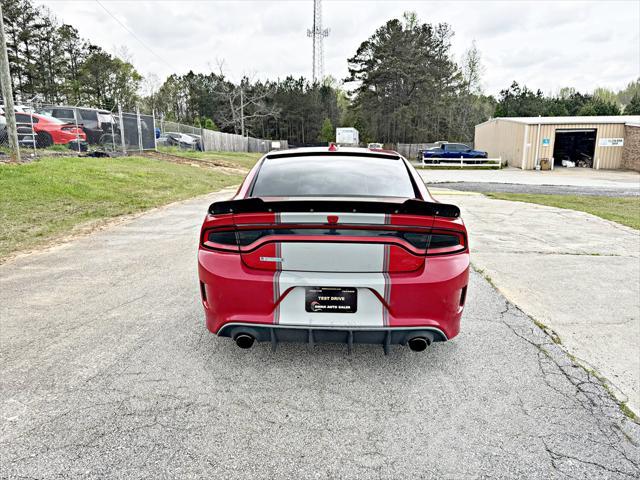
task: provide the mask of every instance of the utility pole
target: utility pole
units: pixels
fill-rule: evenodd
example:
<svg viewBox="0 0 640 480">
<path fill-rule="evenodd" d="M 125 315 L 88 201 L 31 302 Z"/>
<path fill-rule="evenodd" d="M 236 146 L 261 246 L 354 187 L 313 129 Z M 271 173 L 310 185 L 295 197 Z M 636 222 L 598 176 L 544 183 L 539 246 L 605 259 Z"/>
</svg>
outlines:
<svg viewBox="0 0 640 480">
<path fill-rule="evenodd" d="M 244 138 L 245 134 L 245 129 L 244 108 L 244 94 L 243 89 L 244 87 L 242 83 L 240 85 L 240 110 L 241 130 L 241 134 Z"/>
<path fill-rule="evenodd" d="M 20 153 L 18 143 L 17 129 L 10 72 L 4 28 L 2 5 L 0 1 L 0 82 L 2 89 L 2 94 L 4 101 L 4 109 L 7 125 L 7 132 L 12 159 L 18 163 L 20 160 Z"/>
</svg>

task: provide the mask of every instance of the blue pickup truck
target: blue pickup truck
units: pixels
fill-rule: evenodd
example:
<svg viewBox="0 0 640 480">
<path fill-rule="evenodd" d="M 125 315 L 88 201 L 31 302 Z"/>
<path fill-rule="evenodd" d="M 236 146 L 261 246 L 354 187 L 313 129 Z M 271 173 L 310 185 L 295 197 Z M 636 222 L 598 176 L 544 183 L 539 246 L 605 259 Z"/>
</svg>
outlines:
<svg viewBox="0 0 640 480">
<path fill-rule="evenodd" d="M 458 159 L 462 158 L 467 159 L 484 159 L 488 158 L 487 152 L 478 150 L 475 150 L 464 144 L 458 143 L 436 142 L 435 146 L 431 148 L 421 151 L 422 155 L 421 160 L 436 162 L 438 161 L 430 159 Z"/>
</svg>

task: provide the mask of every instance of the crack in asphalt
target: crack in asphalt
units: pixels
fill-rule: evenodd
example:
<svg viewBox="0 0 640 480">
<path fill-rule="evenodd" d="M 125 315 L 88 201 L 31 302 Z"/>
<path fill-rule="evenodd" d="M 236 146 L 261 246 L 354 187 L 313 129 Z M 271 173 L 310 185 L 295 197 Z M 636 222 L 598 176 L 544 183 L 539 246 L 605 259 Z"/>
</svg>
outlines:
<svg viewBox="0 0 640 480">
<path fill-rule="evenodd" d="M 603 419 L 611 418 L 610 408 L 604 409 L 605 402 L 611 402 L 611 396 L 603 387 L 602 382 L 587 371 L 571 363 L 562 365 L 558 359 L 550 352 L 549 348 L 563 350 L 552 340 L 545 342 L 537 341 L 533 331 L 536 326 L 532 323 L 531 336 L 526 336 L 518 331 L 503 318 L 512 308 L 523 312 L 505 299 L 505 307 L 500 313 L 501 321 L 511 330 L 513 334 L 538 350 L 538 359 L 543 378 L 548 387 L 569 400 L 575 402 L 592 416 L 596 424 L 600 427 Z M 637 447 L 637 443 L 624 434 L 618 425 L 613 423 L 611 428 L 617 430 L 609 433 L 601 429 L 602 433 L 612 440 L 607 443 L 595 442 L 623 458 L 631 469 L 625 470 L 610 467 L 594 461 L 552 449 L 549 445 L 548 440 L 543 439 L 545 449 L 551 458 L 553 468 L 572 478 L 580 478 L 563 471 L 558 465 L 559 460 L 571 460 L 585 464 L 592 465 L 609 472 L 623 475 L 630 478 L 640 478 L 640 461 L 632 459 L 621 446 L 625 442 Z M 562 375 L 574 388 L 574 395 L 569 395 L 550 381 L 549 375 Z M 581 371 L 581 376 L 573 375 L 572 371 Z M 548 369 L 549 364 L 555 367 L 555 373 Z M 561 351 L 562 358 L 566 361 L 566 352 Z M 585 380 L 582 375 L 587 375 Z M 523 413 L 528 414 L 523 408 Z"/>
</svg>

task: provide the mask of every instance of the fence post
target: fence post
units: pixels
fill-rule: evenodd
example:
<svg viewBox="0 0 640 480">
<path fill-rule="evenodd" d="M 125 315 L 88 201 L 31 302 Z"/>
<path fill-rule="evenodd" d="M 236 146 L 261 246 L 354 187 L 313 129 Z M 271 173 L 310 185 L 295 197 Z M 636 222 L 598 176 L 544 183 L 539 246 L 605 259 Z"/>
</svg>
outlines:
<svg viewBox="0 0 640 480">
<path fill-rule="evenodd" d="M 73 109 L 74 113 L 74 120 L 76 128 L 76 139 L 78 154 L 81 150 L 80 145 L 80 137 L 78 131 L 79 127 L 78 122 L 78 118 L 79 112 L 75 105 Z"/>
<path fill-rule="evenodd" d="M 121 105 L 119 102 L 118 104 L 119 123 L 120 129 L 121 145 L 122 149 L 122 153 L 126 155 L 127 152 L 126 147 L 125 139 L 124 124 L 122 110 Z"/>
<path fill-rule="evenodd" d="M 155 108 L 152 112 L 152 119 L 153 127 L 152 125 L 153 130 L 154 148 L 155 151 L 157 151 L 157 139 L 156 135 L 155 112 Z"/>
<path fill-rule="evenodd" d="M 112 146 L 112 150 L 114 153 L 116 149 L 115 146 L 115 137 L 114 124 L 115 123 L 111 122 L 111 136 Z M 113 118 L 113 110 L 112 112 L 112 120 Z"/>
<path fill-rule="evenodd" d="M 33 116 L 33 105 L 31 105 L 30 108 L 30 115 L 31 131 L 33 135 L 32 139 L 33 139 L 32 143 L 34 152 L 34 157 L 36 156 L 37 150 L 37 142 L 35 133 L 34 129 Z"/>
<path fill-rule="evenodd" d="M 139 108 L 140 107 L 136 106 L 137 127 L 138 133 L 138 144 L 140 152 L 144 151 L 143 150 L 142 133 L 141 123 L 141 119 L 140 115 Z M 154 133 L 154 138 L 155 136 L 155 131 Z"/>
</svg>

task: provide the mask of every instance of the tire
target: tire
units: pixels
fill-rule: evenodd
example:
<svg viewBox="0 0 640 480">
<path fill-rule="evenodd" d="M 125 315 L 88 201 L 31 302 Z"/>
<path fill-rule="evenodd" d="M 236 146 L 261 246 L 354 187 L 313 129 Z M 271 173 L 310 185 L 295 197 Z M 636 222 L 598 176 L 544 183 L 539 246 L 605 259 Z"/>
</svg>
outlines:
<svg viewBox="0 0 640 480">
<path fill-rule="evenodd" d="M 53 145 L 53 140 L 50 134 L 46 132 L 38 132 L 37 135 L 36 139 L 37 147 L 40 148 L 47 148 Z"/>
</svg>

